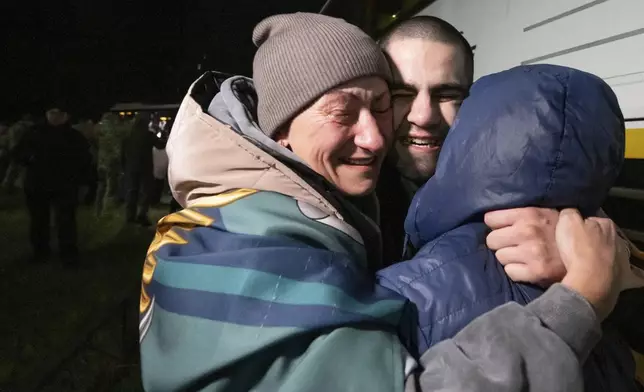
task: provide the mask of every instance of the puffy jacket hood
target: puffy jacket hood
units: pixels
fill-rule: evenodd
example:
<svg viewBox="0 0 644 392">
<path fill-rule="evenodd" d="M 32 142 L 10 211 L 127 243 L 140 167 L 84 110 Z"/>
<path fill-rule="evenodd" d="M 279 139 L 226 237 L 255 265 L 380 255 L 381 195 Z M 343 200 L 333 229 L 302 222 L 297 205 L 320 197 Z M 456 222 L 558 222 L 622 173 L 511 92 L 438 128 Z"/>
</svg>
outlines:
<svg viewBox="0 0 644 392">
<path fill-rule="evenodd" d="M 413 245 L 418 248 L 448 231 L 468 222 L 482 221 L 483 213 L 500 209 L 531 206 L 554 208 L 576 207 L 586 216 L 593 215 L 601 206 L 620 170 L 624 157 L 624 121 L 615 95 L 608 85 L 598 77 L 578 70 L 553 65 L 534 65 L 518 67 L 482 78 L 473 85 L 469 98 L 465 100 L 443 146 L 435 174 L 415 196 L 406 219 L 405 228 Z"/>
</svg>

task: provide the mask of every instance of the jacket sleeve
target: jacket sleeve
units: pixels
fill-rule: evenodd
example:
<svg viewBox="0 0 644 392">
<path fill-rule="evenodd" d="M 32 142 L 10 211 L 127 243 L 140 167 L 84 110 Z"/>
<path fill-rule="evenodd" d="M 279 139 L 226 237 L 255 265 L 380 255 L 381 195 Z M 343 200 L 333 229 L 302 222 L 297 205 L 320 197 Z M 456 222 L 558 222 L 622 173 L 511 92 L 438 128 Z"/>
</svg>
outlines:
<svg viewBox="0 0 644 392">
<path fill-rule="evenodd" d="M 451 391 L 487 391 L 510 392 L 527 390 L 548 392 L 583 391 L 583 381 L 581 365 L 600 337 L 600 327 L 592 306 L 578 294 L 557 283 L 542 296 L 524 307 L 514 303 L 509 303 L 479 317 L 454 337 L 437 344 L 421 357 L 422 373 L 407 380 L 406 391 L 446 392 Z"/>
</svg>

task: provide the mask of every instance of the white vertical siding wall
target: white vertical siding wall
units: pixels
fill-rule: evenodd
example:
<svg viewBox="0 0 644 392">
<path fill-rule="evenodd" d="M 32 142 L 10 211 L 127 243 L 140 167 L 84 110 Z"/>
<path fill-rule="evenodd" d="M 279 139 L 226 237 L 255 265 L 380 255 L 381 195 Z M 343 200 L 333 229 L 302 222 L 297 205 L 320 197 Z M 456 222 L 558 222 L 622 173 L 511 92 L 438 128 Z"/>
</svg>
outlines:
<svg viewBox="0 0 644 392">
<path fill-rule="evenodd" d="M 644 117 L 644 0 L 438 0 L 418 14 L 438 16 L 455 25 L 475 47 L 475 78 L 521 64 L 532 63 L 547 63 L 571 66 L 596 74 L 606 80 L 617 93 L 625 117 Z"/>
</svg>

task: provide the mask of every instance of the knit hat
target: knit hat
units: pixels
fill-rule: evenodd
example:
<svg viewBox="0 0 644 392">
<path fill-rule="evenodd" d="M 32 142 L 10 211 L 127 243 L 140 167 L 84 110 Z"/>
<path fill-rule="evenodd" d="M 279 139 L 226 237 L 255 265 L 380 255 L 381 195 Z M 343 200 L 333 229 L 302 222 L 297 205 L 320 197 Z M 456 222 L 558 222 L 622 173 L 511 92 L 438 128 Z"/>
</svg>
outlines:
<svg viewBox="0 0 644 392">
<path fill-rule="evenodd" d="M 266 18 L 255 27 L 253 34 L 253 41 L 258 48 L 253 64 L 253 77 L 258 97 L 258 120 L 262 131 L 272 138 L 278 129 L 328 90 L 357 78 L 371 76 L 380 76 L 389 82 L 391 78 L 390 69 L 386 59 L 378 45 L 363 31 L 341 19 L 318 14 L 306 13 L 276 15 Z"/>
</svg>

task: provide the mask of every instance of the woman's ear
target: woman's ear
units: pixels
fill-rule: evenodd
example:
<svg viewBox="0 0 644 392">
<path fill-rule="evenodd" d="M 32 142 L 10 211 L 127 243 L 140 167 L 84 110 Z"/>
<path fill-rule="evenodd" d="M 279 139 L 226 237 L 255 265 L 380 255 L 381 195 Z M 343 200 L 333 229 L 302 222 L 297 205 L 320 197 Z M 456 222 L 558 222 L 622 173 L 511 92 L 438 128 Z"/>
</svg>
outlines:
<svg viewBox="0 0 644 392">
<path fill-rule="evenodd" d="M 292 151 L 289 140 L 289 127 L 287 126 L 282 126 L 275 134 L 274 139 L 279 145 Z"/>
</svg>

